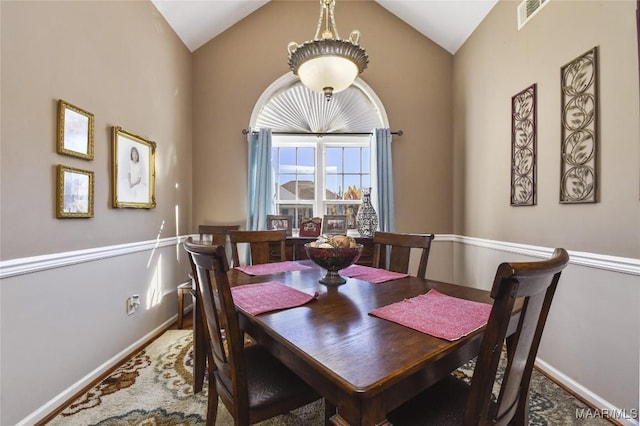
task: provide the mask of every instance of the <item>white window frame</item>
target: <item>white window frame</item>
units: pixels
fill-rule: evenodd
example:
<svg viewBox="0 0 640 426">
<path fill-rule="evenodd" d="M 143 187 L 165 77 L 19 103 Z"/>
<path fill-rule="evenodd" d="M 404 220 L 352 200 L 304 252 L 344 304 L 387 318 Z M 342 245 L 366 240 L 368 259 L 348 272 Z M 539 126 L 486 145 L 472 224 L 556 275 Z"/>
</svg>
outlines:
<svg viewBox="0 0 640 426">
<path fill-rule="evenodd" d="M 361 135 L 280 135 L 274 134 L 272 137 L 272 148 L 287 147 L 311 147 L 315 148 L 315 168 L 314 172 L 315 186 L 315 197 L 313 201 L 309 201 L 293 200 L 281 203 L 277 198 L 277 194 L 279 183 L 274 184 L 274 201 L 279 211 L 279 204 L 286 204 L 306 206 L 311 204 L 315 216 L 321 217 L 325 215 L 326 208 L 328 204 L 334 205 L 361 204 L 361 200 L 349 200 L 337 199 L 329 200 L 325 199 L 326 194 L 325 181 L 325 147 L 343 147 L 347 146 L 358 147 L 368 147 L 370 152 L 369 159 L 369 178 L 372 185 L 375 180 L 374 151 L 371 142 L 371 138 L 369 134 Z"/>
</svg>

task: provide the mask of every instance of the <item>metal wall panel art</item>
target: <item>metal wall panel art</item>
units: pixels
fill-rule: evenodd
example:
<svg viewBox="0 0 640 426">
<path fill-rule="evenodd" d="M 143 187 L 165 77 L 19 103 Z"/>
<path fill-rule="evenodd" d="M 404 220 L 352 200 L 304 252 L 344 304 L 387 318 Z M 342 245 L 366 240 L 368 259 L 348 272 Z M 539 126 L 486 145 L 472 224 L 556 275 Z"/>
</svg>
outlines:
<svg viewBox="0 0 640 426">
<path fill-rule="evenodd" d="M 597 156 L 598 148 L 598 71 L 597 46 L 572 61 L 561 68 L 562 106 L 561 182 L 560 189 L 560 203 L 592 203 L 597 202 L 598 190 L 598 160 Z"/>
<path fill-rule="evenodd" d="M 537 111 L 536 96 L 536 85 L 535 83 L 512 97 L 512 123 L 511 146 L 511 206 L 531 206 L 536 204 L 536 120 Z"/>
</svg>

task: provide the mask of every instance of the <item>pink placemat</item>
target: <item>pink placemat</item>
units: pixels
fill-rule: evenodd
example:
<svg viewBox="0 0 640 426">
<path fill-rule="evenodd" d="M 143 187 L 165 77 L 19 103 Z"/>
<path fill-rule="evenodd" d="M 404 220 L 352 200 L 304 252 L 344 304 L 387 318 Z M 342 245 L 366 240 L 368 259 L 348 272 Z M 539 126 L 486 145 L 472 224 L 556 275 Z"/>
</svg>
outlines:
<svg viewBox="0 0 640 426">
<path fill-rule="evenodd" d="M 482 327 L 487 323 L 492 306 L 488 304 L 461 299 L 445 295 L 431 289 L 428 293 L 373 310 L 370 314 L 402 325 L 433 336 L 451 341 L 456 340 Z"/>
<path fill-rule="evenodd" d="M 340 274 L 346 276 L 355 278 L 373 283 L 380 283 L 388 281 L 400 279 L 409 276 L 409 274 L 396 272 L 360 265 L 352 265 L 340 271 Z"/>
<path fill-rule="evenodd" d="M 266 275 L 284 272 L 306 270 L 312 268 L 306 265 L 302 265 L 293 261 L 283 261 L 279 262 L 262 264 L 242 266 L 234 268 L 249 275 Z"/>
<path fill-rule="evenodd" d="M 300 306 L 303 305 L 316 298 L 318 294 L 310 295 L 275 281 L 270 282 L 251 284 L 234 287 L 231 289 L 234 302 L 236 305 L 252 315 L 256 315 L 267 312 Z"/>
</svg>

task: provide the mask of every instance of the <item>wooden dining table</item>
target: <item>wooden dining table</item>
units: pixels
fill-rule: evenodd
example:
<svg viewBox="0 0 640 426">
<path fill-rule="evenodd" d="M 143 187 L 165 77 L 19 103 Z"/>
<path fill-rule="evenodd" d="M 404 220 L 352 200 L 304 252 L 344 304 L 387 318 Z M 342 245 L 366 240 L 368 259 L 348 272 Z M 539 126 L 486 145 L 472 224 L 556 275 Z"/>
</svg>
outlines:
<svg viewBox="0 0 640 426">
<path fill-rule="evenodd" d="M 331 422 L 340 425 L 376 425 L 391 424 L 385 419 L 386 414 L 444 377 L 477 355 L 483 333 L 480 329 L 454 341 L 445 340 L 368 314 L 374 309 L 427 293 L 431 288 L 450 296 L 480 302 L 493 303 L 488 291 L 409 276 L 404 278 L 377 284 L 348 277 L 345 284 L 338 286 L 327 286 L 319 283 L 325 272 L 310 260 L 298 262 L 311 267 L 305 270 L 257 276 L 248 275 L 235 269 L 229 270 L 229 278 L 233 286 L 271 281 L 282 283 L 309 294 L 317 293 L 316 299 L 301 306 L 253 316 L 238 307 L 240 327 L 266 349 L 318 391 L 337 410 Z M 510 324 L 511 333 L 515 328 L 519 314 L 515 313 Z"/>
<path fill-rule="evenodd" d="M 248 275 L 235 269 L 229 270 L 229 279 L 233 286 L 271 281 L 282 283 L 309 294 L 317 293 L 316 299 L 302 306 L 253 316 L 238 307 L 241 328 L 260 344 L 313 387 L 331 404 L 338 409 L 331 422 L 340 425 L 374 425 L 389 424 L 385 417 L 387 413 L 418 394 L 476 356 L 482 339 L 483 328 L 454 341 L 444 340 L 368 314 L 374 309 L 426 293 L 431 289 L 453 297 L 492 304 L 492 300 L 488 291 L 411 276 L 387 282 L 376 284 L 354 278 L 346 278 L 346 283 L 339 286 L 327 286 L 318 282 L 326 272 L 310 260 L 298 262 L 311 267 L 305 270 L 257 276 Z M 509 334 L 515 330 L 519 314 L 513 313 Z"/>
</svg>

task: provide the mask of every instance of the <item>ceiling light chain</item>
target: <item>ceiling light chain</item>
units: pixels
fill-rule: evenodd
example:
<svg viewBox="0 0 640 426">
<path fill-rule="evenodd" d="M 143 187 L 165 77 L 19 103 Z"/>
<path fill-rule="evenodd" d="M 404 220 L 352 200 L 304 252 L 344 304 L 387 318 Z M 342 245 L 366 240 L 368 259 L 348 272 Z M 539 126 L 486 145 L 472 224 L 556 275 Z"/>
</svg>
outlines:
<svg viewBox="0 0 640 426">
<path fill-rule="evenodd" d="M 341 91 L 350 86 L 360 73 L 366 69 L 368 62 L 368 57 L 365 50 L 358 45 L 361 32 L 357 30 L 352 31 L 348 40 L 341 40 L 338 35 L 334 14 L 335 0 L 320 0 L 321 7 L 317 30 L 313 41 L 308 41 L 299 46 L 296 42 L 290 42 L 288 46 L 289 58 L 289 66 L 293 73 L 299 76 L 303 84 L 310 89 L 317 92 L 324 93 L 326 99 L 330 100 L 333 94 Z M 321 32 L 324 21 L 325 30 Z"/>
</svg>

